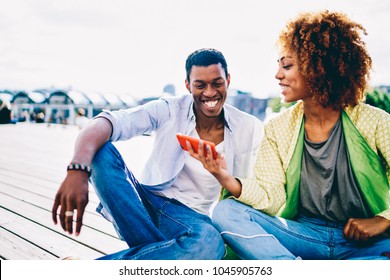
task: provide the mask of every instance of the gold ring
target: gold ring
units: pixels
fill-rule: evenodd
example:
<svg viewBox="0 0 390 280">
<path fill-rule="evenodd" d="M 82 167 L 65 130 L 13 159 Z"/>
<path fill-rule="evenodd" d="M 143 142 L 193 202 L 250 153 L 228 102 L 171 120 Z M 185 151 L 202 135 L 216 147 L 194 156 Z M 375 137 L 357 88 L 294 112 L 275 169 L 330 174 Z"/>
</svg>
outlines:
<svg viewBox="0 0 390 280">
<path fill-rule="evenodd" d="M 66 217 L 70 217 L 73 216 L 74 212 L 72 211 L 66 211 L 65 214 Z"/>
</svg>

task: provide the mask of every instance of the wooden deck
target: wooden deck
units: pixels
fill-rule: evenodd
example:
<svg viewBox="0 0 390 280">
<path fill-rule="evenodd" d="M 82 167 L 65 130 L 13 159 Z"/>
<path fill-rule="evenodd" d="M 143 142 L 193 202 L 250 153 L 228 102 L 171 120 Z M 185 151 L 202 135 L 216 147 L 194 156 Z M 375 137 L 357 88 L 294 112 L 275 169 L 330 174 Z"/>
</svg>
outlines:
<svg viewBox="0 0 390 280">
<path fill-rule="evenodd" d="M 234 261 L 198 261 L 194 262 L 178 261 L 148 261 L 130 262 L 126 261 L 106 262 L 83 261 L 69 262 L 48 262 L 44 260 L 62 259 L 67 256 L 76 256 L 84 260 L 89 260 L 127 248 L 126 244 L 118 239 L 112 225 L 94 211 L 98 201 L 92 187 L 90 189 L 90 200 L 84 218 L 84 226 L 79 237 L 65 233 L 59 225 L 54 225 L 51 218 L 51 210 L 55 194 L 66 173 L 65 168 L 71 158 L 74 144 L 78 131 L 76 127 L 48 126 L 44 124 L 19 124 L 15 125 L 0 125 L 0 255 L 1 279 L 9 280 L 14 279 L 67 279 L 76 275 L 77 279 L 95 278 L 100 279 L 124 279 L 118 272 L 125 267 L 136 269 L 142 268 L 171 269 L 177 266 L 181 271 L 185 268 L 203 268 L 204 275 L 192 276 L 129 276 L 135 279 L 171 279 L 180 277 L 184 279 L 211 279 L 215 268 L 224 270 L 239 265 Z M 330 277 L 365 279 L 372 277 L 373 270 L 377 275 L 388 275 L 390 267 L 386 261 L 353 261 L 349 262 L 305 261 L 292 262 L 288 261 L 241 261 L 239 267 L 250 267 L 271 266 L 278 280 L 295 275 L 301 279 L 312 279 L 318 276 L 318 271 L 327 271 Z M 149 153 L 149 148 L 153 142 L 153 137 L 142 136 L 125 142 L 116 143 L 130 169 L 138 176 Z M 240 280 L 246 277 L 237 275 Z"/>
<path fill-rule="evenodd" d="M 54 225 L 51 216 L 51 210 L 55 194 L 66 174 L 66 167 L 72 156 L 74 143 L 79 131 L 76 127 L 68 126 L 40 124 L 19 123 L 15 125 L 0 125 L 0 259 L 21 260 L 46 260 L 62 258 L 69 256 L 76 256 L 82 259 L 92 259 L 127 248 L 125 242 L 119 240 L 111 224 L 94 211 L 99 201 L 91 186 L 89 200 L 84 217 L 84 225 L 80 235 L 76 237 L 63 231 L 60 225 Z M 149 153 L 149 148 L 153 142 L 153 137 L 143 136 L 128 141 L 115 144 L 125 157 L 126 162 L 136 175 L 140 174 L 142 168 Z M 130 156 L 137 161 L 129 161 Z"/>
</svg>

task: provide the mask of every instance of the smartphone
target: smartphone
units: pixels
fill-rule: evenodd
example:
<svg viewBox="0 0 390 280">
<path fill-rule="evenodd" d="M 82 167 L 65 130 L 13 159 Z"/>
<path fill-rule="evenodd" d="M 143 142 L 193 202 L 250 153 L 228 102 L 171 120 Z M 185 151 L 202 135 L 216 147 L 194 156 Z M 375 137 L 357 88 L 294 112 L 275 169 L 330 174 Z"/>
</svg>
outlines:
<svg viewBox="0 0 390 280">
<path fill-rule="evenodd" d="M 202 139 L 195 138 L 187 135 L 186 135 L 179 133 L 176 134 L 176 135 L 181 147 L 185 150 L 188 151 L 186 143 L 187 139 L 190 142 L 193 149 L 197 154 L 198 152 L 199 141 Z M 208 144 L 211 148 L 212 154 L 214 159 L 216 159 L 218 154 L 216 150 L 215 144 L 212 142 L 204 140 L 202 140 L 204 144 L 204 153 L 206 156 L 207 152 L 206 147 Z"/>
</svg>

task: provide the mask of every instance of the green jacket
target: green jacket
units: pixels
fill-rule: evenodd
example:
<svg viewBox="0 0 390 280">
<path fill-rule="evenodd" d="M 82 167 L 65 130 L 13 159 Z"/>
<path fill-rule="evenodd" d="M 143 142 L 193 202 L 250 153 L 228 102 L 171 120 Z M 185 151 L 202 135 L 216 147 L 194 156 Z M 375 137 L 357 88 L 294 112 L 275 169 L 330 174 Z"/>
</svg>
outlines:
<svg viewBox="0 0 390 280">
<path fill-rule="evenodd" d="M 299 185 L 303 148 L 303 139 L 304 135 L 303 124 L 303 110 L 302 101 L 267 122 L 264 127 L 264 137 L 258 154 L 254 172 L 255 178 L 238 178 L 242 184 L 242 192 L 238 200 L 255 208 L 271 215 L 277 215 L 287 218 L 293 218 L 298 210 Z M 362 103 L 354 107 L 346 108 L 342 113 L 342 122 L 347 148 L 351 161 L 351 165 L 359 186 L 372 212 L 390 220 L 390 169 L 389 165 L 390 159 L 390 115 L 384 111 L 366 104 Z"/>
</svg>

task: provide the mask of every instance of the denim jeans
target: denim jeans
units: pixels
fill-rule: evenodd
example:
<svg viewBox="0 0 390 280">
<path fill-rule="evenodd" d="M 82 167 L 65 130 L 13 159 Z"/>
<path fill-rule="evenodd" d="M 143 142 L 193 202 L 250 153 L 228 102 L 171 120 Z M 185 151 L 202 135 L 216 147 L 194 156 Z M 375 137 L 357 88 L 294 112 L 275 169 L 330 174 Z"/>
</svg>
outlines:
<svg viewBox="0 0 390 280">
<path fill-rule="evenodd" d="M 222 237 L 212 224 L 210 218 L 191 209 L 178 201 L 157 195 L 151 192 L 138 182 L 127 168 L 120 154 L 112 143 L 108 142 L 97 152 L 93 160 L 91 181 L 101 202 L 100 210 L 104 209 L 105 217 L 111 217 L 116 230 L 130 248 L 125 250 L 105 256 L 99 259 L 141 259 L 145 260 L 166 259 L 222 259 L 224 252 L 224 245 Z"/>
<path fill-rule="evenodd" d="M 282 259 L 295 259 L 296 257 L 304 259 L 390 259 L 380 255 L 384 252 L 390 252 L 390 238 L 383 236 L 374 238 L 368 242 L 362 242 L 347 240 L 343 237 L 343 230 L 344 226 L 340 224 L 319 219 L 302 216 L 294 220 L 289 220 L 278 217 L 270 216 L 251 207 L 231 199 L 227 199 L 218 203 L 214 210 L 212 219 L 214 224 L 221 233 L 225 241 L 236 253 L 241 259 L 265 259 L 269 260 Z"/>
</svg>

